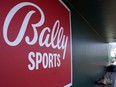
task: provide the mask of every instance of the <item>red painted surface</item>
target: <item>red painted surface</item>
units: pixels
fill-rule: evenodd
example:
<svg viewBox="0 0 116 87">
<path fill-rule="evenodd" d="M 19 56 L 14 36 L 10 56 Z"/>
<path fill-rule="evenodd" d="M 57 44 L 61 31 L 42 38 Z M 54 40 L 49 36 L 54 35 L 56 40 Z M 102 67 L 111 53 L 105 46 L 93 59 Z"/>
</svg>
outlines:
<svg viewBox="0 0 116 87">
<path fill-rule="evenodd" d="M 2 0 L 4 1 L 0 1 L 0 54 L 0 87 L 61 87 L 72 84 L 72 71 L 71 44 L 72 46 L 71 42 L 70 15 L 70 11 L 60 2 L 62 1 L 54 0 L 18 0 L 10 0 L 12 1 L 6 0 Z M 27 36 L 29 39 L 29 41 L 26 40 Z M 34 30 L 35 28 L 35 32 L 34 34 Z"/>
</svg>

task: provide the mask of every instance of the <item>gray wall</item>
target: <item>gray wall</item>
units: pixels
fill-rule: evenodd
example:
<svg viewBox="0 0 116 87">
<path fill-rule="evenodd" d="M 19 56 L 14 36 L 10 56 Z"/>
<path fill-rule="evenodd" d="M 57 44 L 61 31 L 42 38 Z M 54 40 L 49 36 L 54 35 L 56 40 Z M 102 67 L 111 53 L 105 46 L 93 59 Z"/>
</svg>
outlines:
<svg viewBox="0 0 116 87">
<path fill-rule="evenodd" d="M 93 87 L 94 83 L 99 77 L 105 73 L 105 71 L 104 67 L 108 62 L 108 44 L 100 37 L 98 33 L 96 33 L 87 21 L 83 19 L 83 17 L 76 11 L 71 7 L 70 3 L 64 0 L 65 4 L 66 2 L 67 4 L 71 10 L 71 16 L 72 32 L 72 42 L 73 48 L 72 46 L 73 64 L 73 86 L 71 87 Z"/>
<path fill-rule="evenodd" d="M 108 44 L 103 41 L 91 28 L 78 14 L 74 14 L 72 11 L 72 27 L 73 49 L 72 47 L 73 55 L 73 87 L 93 87 L 94 82 L 97 78 L 104 73 L 104 67 L 107 63 L 108 61 L 108 52 L 107 54 L 108 48 Z"/>
</svg>

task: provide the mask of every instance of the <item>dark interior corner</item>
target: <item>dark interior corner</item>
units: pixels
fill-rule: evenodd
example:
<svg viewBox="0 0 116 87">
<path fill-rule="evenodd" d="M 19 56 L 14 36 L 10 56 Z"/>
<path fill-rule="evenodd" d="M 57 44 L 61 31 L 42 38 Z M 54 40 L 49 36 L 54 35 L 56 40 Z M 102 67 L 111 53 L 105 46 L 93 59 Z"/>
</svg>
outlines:
<svg viewBox="0 0 116 87">
<path fill-rule="evenodd" d="M 115 12 L 116 6 L 116 1 L 114 0 L 68 0 L 68 4 L 69 2 L 70 4 L 73 9 L 74 10 L 78 13 L 77 14 L 82 16 L 92 27 L 98 34 L 108 42 L 114 42 L 116 37 L 116 33 L 115 35 L 116 29 L 115 30 L 116 26 L 116 23 L 115 25 L 116 19 L 115 21 L 116 17 L 116 10 Z"/>
</svg>

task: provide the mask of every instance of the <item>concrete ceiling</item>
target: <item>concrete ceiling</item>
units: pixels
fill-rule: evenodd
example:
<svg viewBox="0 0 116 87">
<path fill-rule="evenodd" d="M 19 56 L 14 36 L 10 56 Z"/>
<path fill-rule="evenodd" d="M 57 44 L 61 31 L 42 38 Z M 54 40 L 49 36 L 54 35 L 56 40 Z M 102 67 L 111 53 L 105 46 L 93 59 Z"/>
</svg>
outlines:
<svg viewBox="0 0 116 87">
<path fill-rule="evenodd" d="M 94 30 L 108 42 L 116 42 L 116 0 L 69 0 L 70 3 L 77 12 L 79 12 L 80 15 L 84 17 L 93 28 Z"/>
</svg>

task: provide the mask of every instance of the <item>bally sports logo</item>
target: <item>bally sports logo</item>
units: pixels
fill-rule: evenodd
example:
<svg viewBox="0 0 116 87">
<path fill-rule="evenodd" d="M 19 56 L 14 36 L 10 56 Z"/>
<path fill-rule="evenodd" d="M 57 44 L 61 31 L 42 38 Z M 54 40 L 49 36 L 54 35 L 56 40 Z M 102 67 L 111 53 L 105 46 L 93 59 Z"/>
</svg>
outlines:
<svg viewBox="0 0 116 87">
<path fill-rule="evenodd" d="M 6 17 L 5 22 L 4 20 L 3 32 L 3 36 L 5 41 L 8 45 L 14 47 L 12 46 L 17 46 L 21 43 L 22 39 L 25 38 L 25 43 L 28 45 L 35 45 L 33 44 L 38 43 L 38 45 L 42 47 L 45 46 L 47 48 L 52 47 L 53 49 L 62 50 L 63 50 L 63 56 L 62 56 L 58 53 L 46 53 L 46 52 L 42 54 L 43 53 L 39 52 L 34 53 L 33 51 L 29 52 L 28 57 L 29 62 L 30 60 L 30 64 L 28 64 L 28 69 L 30 70 L 39 69 L 39 65 L 40 63 L 42 64 L 44 69 L 49 68 L 60 67 L 61 65 L 61 63 L 60 58 L 65 59 L 67 44 L 68 40 L 68 36 L 64 35 L 64 29 L 61 25 L 60 20 L 56 20 L 52 27 L 52 29 L 49 29 L 51 28 L 46 26 L 41 30 L 40 35 L 38 35 L 37 28 L 38 26 L 38 28 L 42 26 L 46 20 L 44 19 L 46 18 L 43 11 L 40 7 L 33 3 L 29 2 L 23 2 L 18 4 L 11 9 Z M 36 11 L 34 10 L 29 11 L 24 18 L 24 19 L 20 28 L 17 36 L 14 41 L 11 41 L 7 38 L 9 37 L 8 30 L 10 31 L 9 26 L 11 22 L 11 21 L 14 16 L 21 8 L 25 8 L 27 6 L 31 6 L 37 9 L 37 10 L 40 14 L 41 17 L 40 18 L 37 23 L 33 24 L 31 24 L 33 31 L 33 39 L 31 40 L 29 36 L 26 36 L 24 37 L 29 21 L 31 21 L 30 19 Z M 34 57 L 36 58 L 34 62 Z M 47 33 L 46 35 L 44 34 Z M 43 39 L 44 38 L 46 39 Z"/>
<path fill-rule="evenodd" d="M 0 3 L 0 56 L 0 87 L 53 87 L 68 87 L 72 86 L 72 51 L 71 22 L 70 11 L 68 7 L 66 6 L 62 0 L 1 0 Z"/>
</svg>

